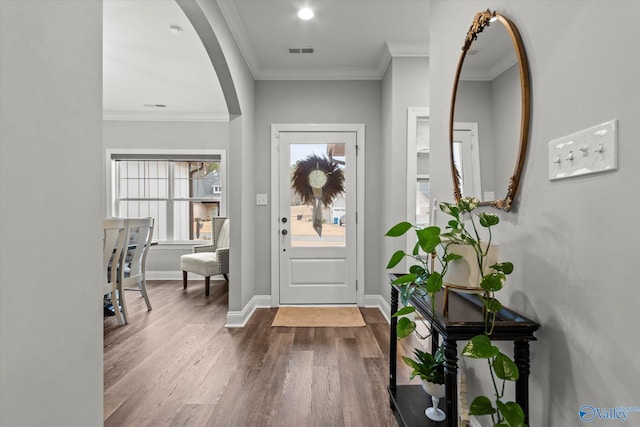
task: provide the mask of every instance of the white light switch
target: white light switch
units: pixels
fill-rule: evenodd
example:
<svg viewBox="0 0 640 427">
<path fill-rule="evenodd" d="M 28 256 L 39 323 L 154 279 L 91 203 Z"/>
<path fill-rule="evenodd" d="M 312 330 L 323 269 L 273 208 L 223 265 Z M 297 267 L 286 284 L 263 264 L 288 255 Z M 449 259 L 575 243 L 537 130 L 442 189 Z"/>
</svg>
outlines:
<svg viewBox="0 0 640 427">
<path fill-rule="evenodd" d="M 256 194 L 256 205 L 260 206 L 264 206 L 268 205 L 268 195 L 266 194 Z"/>
<path fill-rule="evenodd" d="M 610 121 L 575 133 L 549 142 L 549 180 L 555 180 L 613 170 L 617 170 L 617 120 Z"/>
</svg>

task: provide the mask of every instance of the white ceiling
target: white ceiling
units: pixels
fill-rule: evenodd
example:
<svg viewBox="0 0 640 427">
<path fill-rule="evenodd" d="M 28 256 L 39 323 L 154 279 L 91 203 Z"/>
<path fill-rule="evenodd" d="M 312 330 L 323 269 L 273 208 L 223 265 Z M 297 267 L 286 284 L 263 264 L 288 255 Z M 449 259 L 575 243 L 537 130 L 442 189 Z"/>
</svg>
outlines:
<svg viewBox="0 0 640 427">
<path fill-rule="evenodd" d="M 293 0 L 218 0 L 221 9 L 256 79 L 381 79 L 388 62 L 388 45 L 396 55 L 426 55 L 428 47 L 428 4 L 426 0 L 309 0 L 305 2 Z M 314 10 L 315 16 L 311 21 L 302 21 L 297 16 L 298 9 L 304 2 Z M 287 54 L 287 47 L 312 47 L 316 51 L 312 54 Z"/>
<path fill-rule="evenodd" d="M 404 56 L 426 55 L 428 48 L 428 2 L 424 0 L 216 0 L 256 80 L 275 79 L 297 80 L 304 79 L 381 79 L 391 55 Z M 228 115 L 220 87 L 209 59 L 191 24 L 174 0 L 104 0 L 104 115 L 106 119 L 149 120 L 225 120 Z M 314 9 L 315 17 L 309 21 L 302 21 L 297 16 L 298 8 L 304 4 Z M 288 54 L 287 47 L 313 47 L 314 54 Z M 177 33 L 169 32 L 170 25 L 179 25 L 184 31 Z"/>
<path fill-rule="evenodd" d="M 228 117 L 221 89 L 210 61 L 201 42 L 190 23 L 176 2 L 172 0 L 105 0 L 103 24 L 103 115 L 107 119 L 142 120 L 214 120 Z M 169 25 L 178 25 L 184 30 L 176 34 L 169 31 Z"/>
</svg>

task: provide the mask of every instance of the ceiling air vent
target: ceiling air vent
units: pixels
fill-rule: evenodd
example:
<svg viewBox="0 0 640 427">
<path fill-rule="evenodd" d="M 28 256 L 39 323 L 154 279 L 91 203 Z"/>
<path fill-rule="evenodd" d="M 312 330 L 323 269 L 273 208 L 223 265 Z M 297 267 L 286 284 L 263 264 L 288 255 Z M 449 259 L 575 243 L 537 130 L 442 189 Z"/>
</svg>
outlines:
<svg viewBox="0 0 640 427">
<path fill-rule="evenodd" d="M 288 54 L 313 54 L 314 52 L 314 48 L 308 47 L 287 47 L 286 50 Z"/>
</svg>

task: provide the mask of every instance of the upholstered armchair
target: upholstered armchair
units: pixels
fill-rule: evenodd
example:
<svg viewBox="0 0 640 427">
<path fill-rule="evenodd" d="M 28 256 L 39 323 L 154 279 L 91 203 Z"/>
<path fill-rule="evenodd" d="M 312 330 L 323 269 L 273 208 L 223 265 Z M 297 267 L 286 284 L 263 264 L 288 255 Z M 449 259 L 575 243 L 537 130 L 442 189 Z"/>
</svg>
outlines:
<svg viewBox="0 0 640 427">
<path fill-rule="evenodd" d="M 183 287 L 187 290 L 187 273 L 191 272 L 205 277 L 205 295 L 208 296 L 210 288 L 210 277 L 216 275 L 223 275 L 228 282 L 229 264 L 229 219 L 224 217 L 215 217 L 212 221 L 212 243 L 204 245 L 197 245 L 192 248 L 192 254 L 181 255 L 181 268 L 183 272 Z"/>
</svg>

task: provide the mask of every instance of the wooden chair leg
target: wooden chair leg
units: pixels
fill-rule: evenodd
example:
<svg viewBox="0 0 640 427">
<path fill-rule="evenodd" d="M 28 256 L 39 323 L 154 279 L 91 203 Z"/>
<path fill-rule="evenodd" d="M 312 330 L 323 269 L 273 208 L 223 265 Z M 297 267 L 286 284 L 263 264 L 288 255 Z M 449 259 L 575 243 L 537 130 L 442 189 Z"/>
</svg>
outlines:
<svg viewBox="0 0 640 427">
<path fill-rule="evenodd" d="M 187 272 L 185 271 L 183 271 L 183 289 L 187 290 Z"/>
<path fill-rule="evenodd" d="M 126 324 L 126 321 L 120 307 L 119 298 L 117 287 L 114 286 L 112 291 L 110 295 L 110 301 L 112 305 L 118 324 L 121 326 Z"/>
<path fill-rule="evenodd" d="M 117 296 L 118 294 L 117 303 L 113 305 L 117 309 L 121 310 L 122 313 L 120 318 L 118 320 L 122 319 L 122 323 L 123 325 L 128 323 L 128 312 L 126 306 L 126 300 L 124 294 L 124 289 L 121 283 L 118 283 L 117 288 Z"/>
<path fill-rule="evenodd" d="M 152 306 L 151 306 L 146 287 L 146 279 L 142 279 L 140 283 L 140 290 L 145 301 L 147 308 L 148 311 L 152 310 Z"/>
<path fill-rule="evenodd" d="M 205 295 L 208 296 L 209 296 L 210 290 L 210 276 L 206 276 L 208 277 L 205 277 Z"/>
</svg>

